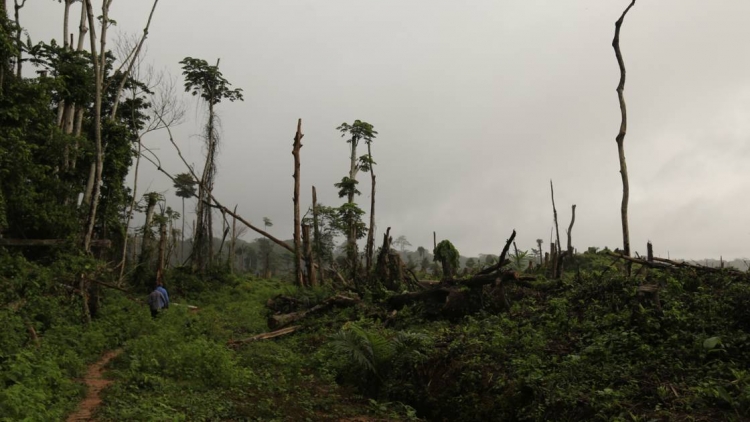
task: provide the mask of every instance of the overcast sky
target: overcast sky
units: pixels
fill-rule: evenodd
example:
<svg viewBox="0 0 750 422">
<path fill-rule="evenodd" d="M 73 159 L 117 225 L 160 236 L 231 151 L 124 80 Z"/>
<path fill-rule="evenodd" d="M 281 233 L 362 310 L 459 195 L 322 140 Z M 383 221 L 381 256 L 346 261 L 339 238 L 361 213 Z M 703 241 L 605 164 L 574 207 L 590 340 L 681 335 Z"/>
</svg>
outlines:
<svg viewBox="0 0 750 422">
<path fill-rule="evenodd" d="M 316 185 L 320 203 L 340 205 L 333 184 L 348 173 L 348 146 L 334 128 L 357 118 L 372 123 L 379 134 L 373 146 L 377 179 L 377 240 L 388 225 L 394 235 L 405 235 L 413 245 L 431 248 L 433 229 L 440 239 L 450 239 L 464 256 L 499 252 L 512 229 L 518 230 L 518 247 L 528 249 L 541 237 L 547 250 L 552 225 L 549 180 L 554 179 L 562 239 L 570 220 L 570 205 L 578 204 L 572 242 L 580 251 L 589 246 L 616 248 L 622 244 L 620 217 L 621 185 L 615 139 L 620 117 L 615 88 L 620 77 L 611 43 L 616 21 L 628 0 L 473 0 L 469 2 L 434 0 L 214 0 L 160 0 L 149 35 L 147 61 L 181 79 L 179 61 L 186 56 L 221 62 L 221 71 L 234 86 L 244 89 L 245 102 L 220 104 L 223 136 L 215 194 L 227 207 L 238 203 L 240 213 L 261 226 L 264 215 L 274 220 L 273 235 L 292 238 L 292 141 L 297 118 L 303 118 L 302 181 L 303 207 L 310 205 L 310 185 Z M 629 111 L 629 129 L 625 144 L 631 186 L 630 223 L 632 249 L 644 253 L 647 239 L 653 240 L 657 255 L 688 258 L 747 257 L 750 234 L 750 54 L 746 54 L 750 38 L 750 0 L 639 0 L 626 19 L 620 39 L 629 77 L 625 93 Z M 22 21 L 35 42 L 61 38 L 63 7 L 55 1 L 30 1 L 22 11 Z M 174 133 L 194 163 L 203 163 L 200 130 L 206 112 L 186 94 L 187 119 Z M 112 35 L 141 32 L 151 6 L 151 0 L 114 0 L 110 15 L 118 24 Z M 180 207 L 169 181 L 145 162 L 137 189 L 164 192 L 174 208 Z M 167 169 L 174 174 L 184 171 L 163 132 L 147 138 L 147 146 L 157 149 Z M 360 175 L 361 206 L 369 210 L 369 175 Z"/>
</svg>

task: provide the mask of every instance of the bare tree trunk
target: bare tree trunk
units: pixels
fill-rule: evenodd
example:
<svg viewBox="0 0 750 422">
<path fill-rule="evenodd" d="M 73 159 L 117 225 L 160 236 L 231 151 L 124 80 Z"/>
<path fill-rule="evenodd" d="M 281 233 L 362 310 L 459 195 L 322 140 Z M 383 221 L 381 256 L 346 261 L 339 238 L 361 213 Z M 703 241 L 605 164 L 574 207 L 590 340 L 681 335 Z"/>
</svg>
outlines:
<svg viewBox="0 0 750 422">
<path fill-rule="evenodd" d="M 575 214 L 576 206 L 574 203 L 572 206 L 572 216 L 571 221 L 569 227 L 567 231 L 567 248 L 568 256 L 573 256 L 572 237 L 572 230 L 575 220 Z"/>
<path fill-rule="evenodd" d="M 90 166 L 89 172 L 83 198 L 80 206 L 82 210 L 83 209 L 90 208 L 92 195 L 93 194 L 94 182 L 96 174 L 96 163 L 92 162 Z"/>
<path fill-rule="evenodd" d="M 232 231 L 230 243 L 230 249 L 228 255 L 228 260 L 230 273 L 234 273 L 235 265 L 235 251 L 237 234 L 236 225 L 236 218 L 232 216 Z M 237 210 L 237 204 L 234 209 L 235 214 Z"/>
<path fill-rule="evenodd" d="M 435 250 L 437 246 L 436 237 L 436 233 L 437 232 L 433 231 L 433 238 L 434 248 Z"/>
<path fill-rule="evenodd" d="M 90 30 L 90 36 L 92 60 L 96 79 L 95 88 L 94 122 L 95 132 L 95 144 L 96 156 L 95 175 L 91 203 L 83 244 L 85 252 L 90 252 L 90 246 L 94 230 L 99 199 L 103 169 L 103 153 L 101 126 L 103 68 L 99 65 L 96 47 L 96 36 L 94 26 L 94 20 L 92 9 L 91 0 L 84 0 L 86 4 L 87 13 Z M 107 5 L 112 2 L 105 0 L 103 7 L 103 21 L 108 23 L 107 16 Z M 104 36 L 102 36 L 102 45 L 105 46 Z M 102 52 L 102 56 L 106 55 Z"/>
<path fill-rule="evenodd" d="M 552 201 L 554 221 L 555 226 L 556 238 L 556 251 L 558 255 L 561 250 L 559 232 L 559 228 L 558 224 L 557 213 L 554 200 L 554 192 L 552 180 L 550 180 L 551 195 Z"/>
<path fill-rule="evenodd" d="M 158 283 L 163 281 L 163 275 L 165 267 L 166 261 L 167 230 L 166 221 L 162 218 L 160 222 L 160 233 L 158 255 L 158 264 L 156 274 L 156 279 Z"/>
<path fill-rule="evenodd" d="M 151 22 L 157 5 L 159 0 L 154 0 L 154 2 L 146 25 L 143 31 L 143 34 L 138 44 L 135 49 L 131 54 L 130 62 L 127 69 L 123 75 L 115 95 L 115 101 L 110 114 L 110 119 L 115 119 L 119 103 L 118 99 L 123 91 L 127 80 L 130 75 L 148 35 Z"/>
<path fill-rule="evenodd" d="M 619 44 L 621 26 L 627 13 L 635 4 L 636 0 L 632 0 L 630 4 L 625 10 L 615 24 L 615 35 L 612 43 L 616 56 L 620 71 L 620 79 L 617 89 L 618 97 L 621 113 L 621 124 L 616 140 L 618 148 L 618 152 L 623 189 L 623 196 L 621 206 L 621 212 L 623 239 L 623 252 L 626 256 L 630 256 L 630 243 L 628 217 L 629 183 L 627 168 L 624 150 L 624 142 L 627 130 L 627 116 L 626 105 L 624 97 L 624 90 L 626 79 L 626 71 Z"/>
<path fill-rule="evenodd" d="M 84 49 L 85 36 L 88 31 L 87 20 L 87 5 L 86 1 L 81 1 L 81 15 L 79 27 L 79 35 L 77 47 L 77 51 L 80 51 Z"/>
<path fill-rule="evenodd" d="M 152 268 L 154 248 L 154 235 L 151 229 L 154 219 L 155 208 L 158 200 L 158 195 L 152 192 L 146 195 L 147 202 L 146 207 L 146 216 L 142 231 L 141 249 L 138 261 L 141 268 Z"/>
<path fill-rule="evenodd" d="M 315 256 L 315 261 L 318 268 L 319 275 L 319 279 L 320 283 L 324 283 L 323 272 L 321 262 L 322 246 L 320 236 L 318 221 L 317 195 L 315 186 L 312 186 L 313 214 L 314 241 L 315 241 L 317 252 Z"/>
<path fill-rule="evenodd" d="M 372 271 L 372 262 L 374 251 L 375 221 L 375 204 L 376 182 L 376 177 L 374 173 L 374 168 L 371 153 L 371 143 L 367 142 L 368 152 L 368 156 L 370 161 L 371 187 L 371 199 L 370 220 L 366 248 L 366 270 L 368 274 Z"/>
<path fill-rule="evenodd" d="M 64 11 L 63 34 L 63 48 L 67 50 L 70 46 L 69 41 L 69 28 L 70 8 L 73 0 L 64 0 L 65 5 L 64 6 Z"/>
<path fill-rule="evenodd" d="M 297 130 L 294 138 L 293 149 L 292 153 L 294 157 L 294 191 L 293 195 L 294 213 L 294 239 L 295 261 L 295 271 L 297 284 L 301 287 L 305 285 L 303 278 L 302 267 L 302 250 L 300 228 L 301 223 L 300 210 L 300 198 L 299 194 L 300 188 L 300 150 L 302 146 L 301 141 L 304 135 L 301 132 L 301 127 L 302 121 L 298 118 Z"/>
<path fill-rule="evenodd" d="M 302 225 L 302 231 L 303 243 L 306 259 L 305 258 L 306 274 L 306 285 L 309 287 L 314 287 L 318 285 L 316 274 L 313 263 L 313 258 L 312 243 L 310 240 L 310 225 Z"/>
<path fill-rule="evenodd" d="M 542 243 L 542 239 L 537 239 L 537 243 L 539 252 L 539 263 L 541 267 L 543 264 L 543 258 Z"/>
<path fill-rule="evenodd" d="M 140 136 L 137 141 L 138 145 L 138 152 L 136 156 L 136 160 L 134 170 L 134 176 L 132 198 L 128 208 L 128 212 L 125 227 L 125 231 L 126 235 L 123 243 L 122 258 L 120 265 L 120 272 L 119 279 L 122 280 L 126 265 L 127 246 L 128 240 L 127 234 L 130 222 L 131 221 L 135 206 L 137 194 L 137 188 L 139 167 L 142 147 Z M 183 213 L 184 211 L 184 198 L 183 200 Z M 183 224 L 184 226 L 184 219 Z"/>
</svg>

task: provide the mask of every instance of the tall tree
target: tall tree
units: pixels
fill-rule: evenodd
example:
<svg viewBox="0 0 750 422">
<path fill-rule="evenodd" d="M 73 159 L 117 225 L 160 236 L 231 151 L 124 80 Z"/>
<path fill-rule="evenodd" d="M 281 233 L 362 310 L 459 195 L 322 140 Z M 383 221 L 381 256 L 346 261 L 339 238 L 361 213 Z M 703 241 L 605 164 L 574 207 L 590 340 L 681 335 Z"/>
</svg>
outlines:
<svg viewBox="0 0 750 422">
<path fill-rule="evenodd" d="M 182 173 L 175 176 L 173 187 L 176 189 L 175 195 L 182 199 L 182 229 L 180 249 L 180 260 L 184 260 L 184 244 L 185 222 L 185 199 L 193 197 L 197 195 L 196 190 L 196 182 L 189 173 Z"/>
<path fill-rule="evenodd" d="M 99 199 L 103 169 L 104 155 L 104 151 L 102 141 L 102 120 L 101 122 L 104 73 L 103 67 L 99 62 L 96 43 L 97 39 L 95 31 L 93 9 L 91 0 L 83 0 L 85 1 L 89 30 L 91 53 L 94 71 L 95 83 L 94 120 L 95 152 L 95 157 L 94 174 L 92 188 L 92 196 L 86 224 L 83 246 L 86 252 L 90 252 L 90 247 L 93 236 Z M 106 29 L 109 23 L 108 12 L 112 0 L 103 0 L 101 22 L 102 20 L 102 38 L 101 43 L 104 48 L 106 44 L 105 38 L 106 34 Z M 107 55 L 100 50 L 103 58 Z"/>
<path fill-rule="evenodd" d="M 623 195 L 621 205 L 621 213 L 623 240 L 623 253 L 630 257 L 630 243 L 628 217 L 629 185 L 629 181 L 624 149 L 624 142 L 627 130 L 627 114 L 626 105 L 624 97 L 624 91 L 626 79 L 626 70 L 620 47 L 620 33 L 623 22 L 626 15 L 635 4 L 636 0 L 632 0 L 615 24 L 615 33 L 612 44 L 614 49 L 620 72 L 620 79 L 617 88 L 618 99 L 621 112 L 621 122 L 616 141 L 618 148 L 618 153 L 623 190 Z"/>
<path fill-rule="evenodd" d="M 342 206 L 340 213 L 343 221 L 347 227 L 347 254 L 352 273 L 352 277 L 356 282 L 358 265 L 357 239 L 362 237 L 361 217 L 364 213 L 354 201 L 354 196 L 361 194 L 356 187 L 358 182 L 356 178 L 359 171 L 363 169 L 362 163 L 369 163 L 370 159 L 369 155 L 364 158 L 358 160 L 357 153 L 357 147 L 361 141 L 372 142 L 377 134 L 372 124 L 356 119 L 353 124 L 343 123 L 337 128 L 341 133 L 343 137 L 347 137 L 347 142 L 350 147 L 350 168 L 348 177 L 344 177 L 341 182 L 335 185 L 339 190 L 339 197 L 347 197 L 347 203 Z M 366 166 L 367 171 L 370 168 Z"/>
<path fill-rule="evenodd" d="M 370 219 L 366 247 L 366 266 L 368 272 L 371 269 L 374 251 L 375 221 L 375 205 L 376 183 L 376 177 L 374 173 L 374 167 L 375 163 L 372 157 L 372 149 L 371 151 L 373 136 L 369 138 L 364 138 L 367 146 L 367 155 L 360 158 L 360 168 L 364 171 L 369 171 L 371 178 L 371 194 Z"/>
<path fill-rule="evenodd" d="M 205 60 L 187 57 L 180 62 L 185 80 L 185 91 L 201 98 L 208 106 L 208 116 L 203 135 L 206 146 L 206 159 L 198 191 L 197 218 L 198 222 L 196 230 L 193 251 L 193 258 L 196 269 L 202 271 L 213 261 L 213 239 L 212 216 L 210 205 L 216 172 L 216 157 L 219 141 L 216 107 L 223 100 L 233 101 L 243 100 L 242 89 L 230 89 L 231 85 L 223 76 L 219 69 L 219 60 L 215 66 L 209 65 Z"/>
</svg>

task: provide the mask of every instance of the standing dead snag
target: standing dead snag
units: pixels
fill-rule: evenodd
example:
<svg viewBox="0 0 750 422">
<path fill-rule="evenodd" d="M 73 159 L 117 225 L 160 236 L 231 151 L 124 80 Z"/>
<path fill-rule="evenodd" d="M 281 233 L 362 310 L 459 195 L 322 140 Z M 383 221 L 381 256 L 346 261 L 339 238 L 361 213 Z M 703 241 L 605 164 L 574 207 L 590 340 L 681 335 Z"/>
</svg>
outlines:
<svg viewBox="0 0 750 422">
<path fill-rule="evenodd" d="M 576 206 L 574 203 L 572 206 L 572 215 L 571 222 L 567 231 L 567 252 L 568 256 L 573 256 L 572 237 L 572 230 L 575 220 L 575 214 Z"/>
<path fill-rule="evenodd" d="M 612 44 L 614 49 L 620 72 L 620 79 L 617 88 L 618 99 L 621 112 L 621 124 L 616 140 L 618 148 L 618 152 L 623 189 L 623 194 L 621 206 L 621 212 L 623 239 L 623 250 L 625 255 L 630 256 L 630 246 L 628 217 L 629 185 L 628 175 L 624 149 L 624 142 L 627 130 L 627 116 L 626 105 L 624 97 L 624 90 L 626 79 L 626 70 L 620 48 L 620 33 L 623 22 L 626 15 L 635 4 L 636 0 L 632 0 L 615 24 L 615 34 Z"/>
<path fill-rule="evenodd" d="M 559 233 L 559 229 L 557 215 L 554 198 L 554 192 L 552 180 L 550 180 L 551 195 L 555 228 L 556 236 L 556 245 L 553 256 L 554 257 L 553 262 L 552 274 L 552 278 L 556 278 L 558 274 L 557 275 L 558 262 L 560 259 L 561 246 Z"/>
<path fill-rule="evenodd" d="M 294 194 L 293 198 L 294 208 L 294 240 L 296 281 L 299 286 L 305 286 L 301 264 L 302 259 L 301 238 L 300 232 L 301 226 L 300 207 L 299 203 L 300 199 L 299 195 L 300 185 L 300 150 L 302 146 L 301 140 L 304 135 L 301 132 L 301 128 L 302 120 L 298 119 L 297 131 L 294 138 L 293 149 L 292 153 L 294 157 Z"/>
</svg>

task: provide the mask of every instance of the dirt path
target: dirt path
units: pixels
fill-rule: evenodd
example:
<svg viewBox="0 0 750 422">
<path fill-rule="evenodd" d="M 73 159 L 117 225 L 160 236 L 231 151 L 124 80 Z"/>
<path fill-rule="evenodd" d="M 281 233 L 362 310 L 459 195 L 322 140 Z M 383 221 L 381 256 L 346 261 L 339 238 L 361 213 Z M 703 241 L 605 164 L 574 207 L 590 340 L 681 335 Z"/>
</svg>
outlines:
<svg viewBox="0 0 750 422">
<path fill-rule="evenodd" d="M 122 352 L 122 348 L 105 353 L 98 362 L 90 365 L 84 379 L 87 389 L 87 394 L 84 400 L 80 404 L 77 410 L 67 418 L 67 422 L 86 421 L 90 421 L 97 408 L 101 403 L 99 395 L 102 390 L 113 382 L 103 377 L 104 368 L 108 363 Z"/>
</svg>

